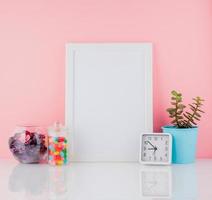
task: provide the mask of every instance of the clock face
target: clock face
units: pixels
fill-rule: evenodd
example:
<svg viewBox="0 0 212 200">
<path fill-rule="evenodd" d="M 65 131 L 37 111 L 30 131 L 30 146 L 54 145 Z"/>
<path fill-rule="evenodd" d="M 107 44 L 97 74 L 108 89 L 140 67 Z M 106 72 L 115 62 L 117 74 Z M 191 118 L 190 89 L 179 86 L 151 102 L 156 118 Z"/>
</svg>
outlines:
<svg viewBox="0 0 212 200">
<path fill-rule="evenodd" d="M 171 151 L 170 153 L 171 147 L 171 136 L 168 134 L 144 134 L 142 135 L 141 154 L 141 159 L 143 162 L 156 163 L 169 163 L 170 161 L 170 157 Z"/>
</svg>

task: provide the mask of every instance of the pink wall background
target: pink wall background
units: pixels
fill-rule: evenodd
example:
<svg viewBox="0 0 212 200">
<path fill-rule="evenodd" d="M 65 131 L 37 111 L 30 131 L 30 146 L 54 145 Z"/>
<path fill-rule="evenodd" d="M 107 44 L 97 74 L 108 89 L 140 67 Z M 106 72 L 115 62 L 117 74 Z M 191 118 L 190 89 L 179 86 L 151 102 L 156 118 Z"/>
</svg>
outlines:
<svg viewBox="0 0 212 200">
<path fill-rule="evenodd" d="M 165 109 L 169 103 L 169 94 L 172 89 L 180 90 L 184 95 L 185 102 L 189 101 L 193 96 L 200 95 L 207 100 L 204 108 L 207 112 L 204 116 L 200 125 L 198 148 L 198 157 L 212 157 L 212 29 L 212 0 L 206 0 L 90 0 L 65 0 L 61 1 L 43 0 L 18 0 L 0 0 L 0 119 L 0 136 L 1 140 L 0 157 L 11 157 L 8 147 L 7 141 L 16 124 L 31 123 L 47 125 L 58 119 L 64 120 L 64 91 L 65 43 L 70 42 L 140 42 L 145 41 L 154 43 L 154 131 L 159 131 L 161 126 L 169 122 Z"/>
</svg>

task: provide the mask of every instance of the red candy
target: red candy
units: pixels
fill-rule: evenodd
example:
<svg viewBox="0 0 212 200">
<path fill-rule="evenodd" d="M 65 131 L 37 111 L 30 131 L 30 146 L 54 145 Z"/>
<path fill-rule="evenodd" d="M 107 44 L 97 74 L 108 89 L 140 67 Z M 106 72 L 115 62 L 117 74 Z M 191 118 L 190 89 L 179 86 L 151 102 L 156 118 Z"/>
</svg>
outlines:
<svg viewBox="0 0 212 200">
<path fill-rule="evenodd" d="M 58 142 L 64 142 L 64 137 L 58 137 Z"/>
<path fill-rule="evenodd" d="M 59 152 L 63 149 L 60 147 L 56 146 L 55 149 L 55 150 Z"/>
<path fill-rule="evenodd" d="M 55 160 L 61 160 L 61 156 L 60 155 L 56 155 L 55 158 Z"/>
</svg>

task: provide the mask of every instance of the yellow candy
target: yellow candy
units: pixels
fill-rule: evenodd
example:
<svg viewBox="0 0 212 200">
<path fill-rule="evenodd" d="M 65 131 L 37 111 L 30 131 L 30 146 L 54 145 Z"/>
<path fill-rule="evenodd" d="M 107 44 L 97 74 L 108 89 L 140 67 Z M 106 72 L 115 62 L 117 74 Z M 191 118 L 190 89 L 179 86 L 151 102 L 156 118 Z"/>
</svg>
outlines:
<svg viewBox="0 0 212 200">
<path fill-rule="evenodd" d="M 58 165 L 62 165 L 63 163 L 63 161 L 57 161 L 56 164 Z"/>
<path fill-rule="evenodd" d="M 55 150 L 54 155 L 59 155 L 59 153 L 60 152 L 56 151 Z"/>
</svg>

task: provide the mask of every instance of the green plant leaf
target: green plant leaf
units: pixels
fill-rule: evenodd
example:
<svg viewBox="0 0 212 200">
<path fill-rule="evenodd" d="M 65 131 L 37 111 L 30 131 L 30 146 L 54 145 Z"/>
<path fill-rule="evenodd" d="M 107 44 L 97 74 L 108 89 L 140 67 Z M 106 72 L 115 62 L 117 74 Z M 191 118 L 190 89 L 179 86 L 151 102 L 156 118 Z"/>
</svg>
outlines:
<svg viewBox="0 0 212 200">
<path fill-rule="evenodd" d="M 182 98 L 179 96 L 177 96 L 175 97 L 177 101 L 181 101 Z"/>
<path fill-rule="evenodd" d="M 178 96 L 178 94 L 174 89 L 171 93 L 172 95 L 177 96 Z"/>
<path fill-rule="evenodd" d="M 178 108 L 182 109 L 186 108 L 186 106 L 182 104 L 180 104 L 179 103 Z"/>
<path fill-rule="evenodd" d="M 190 116 L 192 116 L 192 114 L 188 112 L 185 112 Z"/>
<path fill-rule="evenodd" d="M 176 109 L 172 108 L 168 108 L 166 111 L 170 114 L 172 114 L 176 112 Z"/>
<path fill-rule="evenodd" d="M 194 116 L 193 117 L 193 118 L 199 121 L 201 120 L 198 118 L 199 117 Z"/>
<path fill-rule="evenodd" d="M 193 120 L 192 122 L 191 120 L 192 124 L 197 125 Z"/>
<path fill-rule="evenodd" d="M 200 112 L 202 113 L 206 113 L 205 112 L 199 109 L 196 110 Z"/>
<path fill-rule="evenodd" d="M 198 96 L 194 98 L 193 99 L 193 100 L 198 102 L 205 101 L 205 100 Z"/>
<path fill-rule="evenodd" d="M 196 112 L 196 109 L 190 108 L 193 112 Z"/>
<path fill-rule="evenodd" d="M 191 104 L 189 104 L 190 107 L 194 109 L 197 109 Z"/>
<path fill-rule="evenodd" d="M 183 112 L 184 117 L 188 119 L 189 121 L 190 119 L 190 117 L 188 116 L 184 113 Z"/>
<path fill-rule="evenodd" d="M 184 123 L 185 125 L 187 122 L 185 119 L 181 121 Z"/>
<path fill-rule="evenodd" d="M 197 117 L 201 117 L 201 115 L 200 114 L 196 112 L 195 114 Z"/>
<path fill-rule="evenodd" d="M 172 124 L 177 122 L 177 120 L 175 119 L 172 121 L 171 122 Z"/>
</svg>

